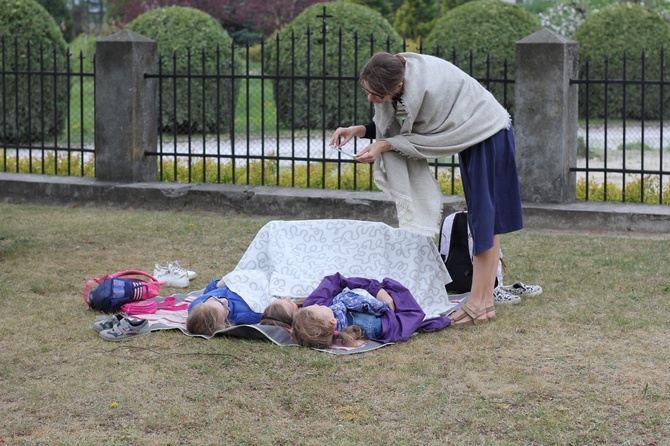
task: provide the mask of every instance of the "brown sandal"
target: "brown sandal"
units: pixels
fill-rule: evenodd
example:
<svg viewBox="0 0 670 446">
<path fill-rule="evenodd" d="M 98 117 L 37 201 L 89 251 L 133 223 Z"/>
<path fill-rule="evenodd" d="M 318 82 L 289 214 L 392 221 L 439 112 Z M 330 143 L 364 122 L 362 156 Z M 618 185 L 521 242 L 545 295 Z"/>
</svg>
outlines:
<svg viewBox="0 0 670 446">
<path fill-rule="evenodd" d="M 477 319 L 481 316 L 486 314 L 487 310 L 486 308 L 476 313 L 466 305 L 464 305 L 460 308 L 463 312 L 460 316 L 451 319 L 451 327 L 474 326 L 484 322 L 488 322 L 488 319 L 482 320 Z M 468 321 L 460 322 L 466 318 L 470 318 Z"/>
<path fill-rule="evenodd" d="M 487 314 L 495 311 L 495 306 L 490 306 L 485 309 L 485 313 Z M 490 318 L 487 315 L 487 320 L 490 321 L 494 321 L 496 320 L 496 316 L 494 316 Z"/>
</svg>

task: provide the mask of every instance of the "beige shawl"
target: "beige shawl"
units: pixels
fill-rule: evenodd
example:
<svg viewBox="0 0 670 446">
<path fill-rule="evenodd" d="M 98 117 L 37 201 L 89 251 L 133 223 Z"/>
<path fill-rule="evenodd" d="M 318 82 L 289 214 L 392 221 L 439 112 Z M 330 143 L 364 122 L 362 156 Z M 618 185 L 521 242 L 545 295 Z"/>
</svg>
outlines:
<svg viewBox="0 0 670 446">
<path fill-rule="evenodd" d="M 442 213 L 442 193 L 429 168 L 427 159 L 448 157 L 468 148 L 509 127 L 511 122 L 509 114 L 480 83 L 452 64 L 440 58 L 412 53 L 401 53 L 406 60 L 406 67 L 402 100 L 408 115 L 400 122 L 396 117 L 390 101 L 375 105 L 375 121 L 378 140 L 387 140 L 395 150 L 384 153 L 376 159 L 374 172 L 376 185 L 388 194 L 396 204 L 400 227 L 424 235 L 432 236 L 438 232 Z"/>
</svg>

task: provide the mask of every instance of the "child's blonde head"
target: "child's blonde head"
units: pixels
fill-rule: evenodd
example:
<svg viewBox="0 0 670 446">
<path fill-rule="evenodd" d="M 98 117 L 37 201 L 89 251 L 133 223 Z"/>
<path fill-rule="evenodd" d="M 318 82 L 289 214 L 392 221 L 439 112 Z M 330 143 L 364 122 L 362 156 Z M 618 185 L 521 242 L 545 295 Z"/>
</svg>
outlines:
<svg viewBox="0 0 670 446">
<path fill-rule="evenodd" d="M 273 325 L 288 329 L 292 328 L 293 315 L 287 311 L 286 307 L 280 304 L 279 301 L 275 301 L 266 307 L 261 317 L 260 325 Z"/>
<path fill-rule="evenodd" d="M 310 311 L 310 307 L 306 307 L 298 310 L 293 318 L 293 324 L 291 330 L 291 336 L 292 340 L 302 346 L 314 348 L 329 348 L 337 337 L 341 338 L 343 345 L 350 346 L 356 346 L 358 340 L 363 339 L 365 335 L 364 331 L 359 327 L 355 325 L 347 327 L 345 330 L 336 333 L 335 327 L 328 318 Z"/>
<path fill-rule="evenodd" d="M 213 335 L 215 333 L 230 326 L 230 322 L 222 315 L 221 311 L 214 307 L 208 305 L 200 304 L 193 307 L 186 320 L 186 327 L 188 331 L 193 334 Z"/>
</svg>

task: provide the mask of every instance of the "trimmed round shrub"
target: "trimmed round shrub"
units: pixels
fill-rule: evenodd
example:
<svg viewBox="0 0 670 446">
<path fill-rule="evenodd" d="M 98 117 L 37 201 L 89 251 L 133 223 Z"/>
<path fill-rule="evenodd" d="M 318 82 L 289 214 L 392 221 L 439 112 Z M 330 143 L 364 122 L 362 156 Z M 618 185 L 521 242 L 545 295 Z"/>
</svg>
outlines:
<svg viewBox="0 0 670 446">
<path fill-rule="evenodd" d="M 0 131 L 3 141 L 18 143 L 41 140 L 46 143 L 49 136 L 57 136 L 65 125 L 67 114 L 68 83 L 66 76 L 55 76 L 50 73 L 67 71 L 66 43 L 59 28 L 49 13 L 34 0 L 0 0 L 0 34 L 2 41 L 5 71 L 3 93 L 0 97 Z"/>
<path fill-rule="evenodd" d="M 658 13 L 642 5 L 627 3 L 623 3 L 610 6 L 588 16 L 584 23 L 577 29 L 574 38 L 580 45 L 580 77 L 585 78 L 587 74 L 586 62 L 588 61 L 588 76 L 592 79 L 625 79 L 631 81 L 641 81 L 643 73 L 641 64 L 644 59 L 644 78 L 650 80 L 659 80 L 661 75 L 661 51 L 664 44 L 670 43 L 670 27 Z M 664 117 L 669 116 L 670 92 L 666 86 L 663 99 L 659 85 L 644 85 L 644 91 L 641 85 L 610 84 L 607 88 L 607 104 L 605 104 L 605 87 L 601 85 L 588 85 L 588 116 L 594 118 L 609 118 L 652 119 L 659 119 L 664 106 Z M 580 113 L 583 118 L 587 116 L 586 85 L 580 87 Z M 624 53 L 626 57 L 625 72 L 623 61 Z M 644 112 L 641 104 L 644 99 Z"/>
<path fill-rule="evenodd" d="M 402 39 L 381 14 L 367 7 L 353 3 L 333 2 L 315 4 L 305 10 L 273 40 L 266 46 L 264 70 L 266 75 L 278 75 L 279 79 L 275 82 L 274 95 L 277 106 L 278 122 L 286 128 L 334 128 L 363 121 L 367 122 L 371 117 L 371 105 L 358 83 L 358 77 L 362 68 L 372 54 L 381 51 L 398 52 L 402 51 Z M 326 34 L 323 33 L 324 13 L 328 16 L 326 20 Z M 281 80 L 282 76 L 297 77 L 297 80 Z M 342 76 L 347 80 L 331 79 Z"/>
<path fill-rule="evenodd" d="M 350 3 L 353 3 L 361 5 L 366 6 L 378 12 L 384 16 L 389 22 L 393 19 L 395 11 L 391 2 L 387 0 L 344 0 Z"/>
<path fill-rule="evenodd" d="M 507 60 L 507 79 L 514 79 L 515 71 L 515 43 L 533 33 L 541 29 L 539 18 L 516 5 L 496 0 L 480 0 L 466 3 L 448 11 L 436 24 L 433 30 L 424 42 L 424 51 L 451 61 L 476 78 L 493 78 L 502 79 L 505 73 L 504 61 Z M 492 83 L 487 86 L 500 102 L 507 106 L 510 111 L 513 107 L 514 94 L 513 89 L 508 87 L 507 98 L 504 97 L 504 84 Z M 490 60 L 490 70 L 487 77 L 487 54 Z"/>
<path fill-rule="evenodd" d="M 202 75 L 230 74 L 233 69 L 230 65 L 233 42 L 230 36 L 213 17 L 208 14 L 193 8 L 176 6 L 157 9 L 142 14 L 126 25 L 126 28 L 157 41 L 162 74 L 195 75 L 191 80 L 184 78 L 177 78 L 175 88 L 172 78 L 162 80 L 159 124 L 163 132 L 174 132 L 179 134 L 204 132 L 209 133 L 222 133 L 228 130 L 232 116 L 234 99 L 239 88 L 231 88 L 230 79 L 196 77 Z M 217 46 L 220 53 L 217 57 Z"/>
<path fill-rule="evenodd" d="M 446 12 L 471 1 L 474 1 L 472 0 L 442 0 L 441 3 L 441 10 L 442 14 L 445 14 Z"/>
</svg>

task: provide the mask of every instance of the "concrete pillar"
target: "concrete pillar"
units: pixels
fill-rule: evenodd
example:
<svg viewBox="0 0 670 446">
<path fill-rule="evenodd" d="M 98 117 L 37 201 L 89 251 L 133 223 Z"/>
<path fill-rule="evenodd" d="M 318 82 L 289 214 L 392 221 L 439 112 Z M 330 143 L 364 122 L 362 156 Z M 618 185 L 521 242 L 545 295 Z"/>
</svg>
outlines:
<svg viewBox="0 0 670 446">
<path fill-rule="evenodd" d="M 95 130 L 95 173 L 98 180 L 130 183 L 155 181 L 157 177 L 156 157 L 148 157 L 143 154 L 145 150 L 155 152 L 157 148 L 157 130 L 156 79 L 144 79 L 144 73 L 157 73 L 158 60 L 157 45 L 155 41 L 129 30 L 124 30 L 100 40 L 96 43 Z"/>
<path fill-rule="evenodd" d="M 575 173 L 568 170 L 576 165 L 578 133 L 578 85 L 570 85 L 570 80 L 578 78 L 578 43 L 546 29 L 542 29 L 516 43 L 515 115 L 514 120 L 518 172 L 520 177 L 522 201 L 540 203 L 562 203 L 574 201 L 576 188 Z"/>
</svg>

